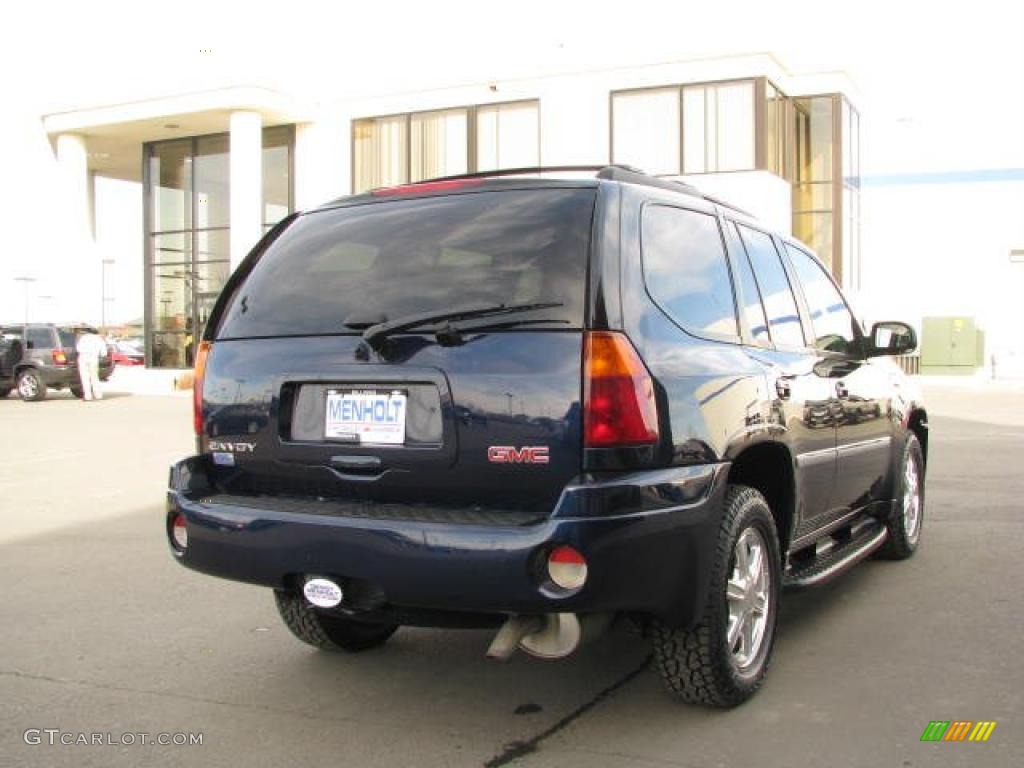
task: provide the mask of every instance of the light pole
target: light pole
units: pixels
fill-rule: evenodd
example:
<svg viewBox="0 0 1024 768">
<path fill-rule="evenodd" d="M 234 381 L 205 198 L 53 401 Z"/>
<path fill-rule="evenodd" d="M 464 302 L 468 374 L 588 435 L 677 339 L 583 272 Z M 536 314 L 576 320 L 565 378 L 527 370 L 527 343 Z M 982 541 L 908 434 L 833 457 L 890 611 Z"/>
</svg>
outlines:
<svg viewBox="0 0 1024 768">
<path fill-rule="evenodd" d="M 24 321 L 27 326 L 29 320 L 29 298 L 30 284 L 37 281 L 37 278 L 25 276 L 19 276 L 14 278 L 15 281 L 23 283 L 24 287 Z"/>
<path fill-rule="evenodd" d="M 113 297 L 108 297 L 106 292 L 107 286 L 106 276 L 107 266 L 112 265 L 116 263 L 114 259 L 102 259 L 101 278 L 101 332 L 106 333 L 106 309 L 108 301 L 112 301 Z"/>
</svg>

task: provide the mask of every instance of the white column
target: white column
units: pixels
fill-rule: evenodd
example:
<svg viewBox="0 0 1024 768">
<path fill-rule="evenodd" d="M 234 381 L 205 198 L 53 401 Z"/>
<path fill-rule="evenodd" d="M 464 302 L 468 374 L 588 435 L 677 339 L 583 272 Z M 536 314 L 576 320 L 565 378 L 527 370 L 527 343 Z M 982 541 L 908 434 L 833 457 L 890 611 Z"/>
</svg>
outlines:
<svg viewBox="0 0 1024 768">
<path fill-rule="evenodd" d="M 73 222 L 75 237 L 86 235 L 91 239 L 94 231 L 92 189 L 92 179 L 88 170 L 88 162 L 86 142 L 83 136 L 75 134 L 59 134 L 56 141 L 56 151 L 58 164 L 62 175 Z"/>
<path fill-rule="evenodd" d="M 249 111 L 234 111 L 230 117 L 230 257 L 232 270 L 236 267 L 256 243 L 262 234 L 262 119 L 258 113 Z"/>
<path fill-rule="evenodd" d="M 59 191 L 61 226 L 55 238 L 58 246 L 52 266 L 56 277 L 44 287 L 37 283 L 34 290 L 55 296 L 56 304 L 49 309 L 57 316 L 75 317 L 98 323 L 102 316 L 102 274 L 94 239 L 93 180 L 88 169 L 88 151 L 85 137 L 77 134 L 59 134 L 56 139 L 55 150 L 61 189 Z"/>
</svg>

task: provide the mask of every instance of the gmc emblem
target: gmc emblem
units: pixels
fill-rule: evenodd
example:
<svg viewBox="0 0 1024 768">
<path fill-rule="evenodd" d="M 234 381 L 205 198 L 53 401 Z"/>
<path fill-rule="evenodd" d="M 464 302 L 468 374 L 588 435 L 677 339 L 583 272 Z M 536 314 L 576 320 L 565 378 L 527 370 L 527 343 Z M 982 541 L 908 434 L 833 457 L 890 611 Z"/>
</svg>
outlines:
<svg viewBox="0 0 1024 768">
<path fill-rule="evenodd" d="M 492 463 L 533 464 L 549 464 L 549 448 L 545 446 L 525 446 L 518 448 L 511 446 L 489 446 L 488 451 L 488 461 Z"/>
</svg>

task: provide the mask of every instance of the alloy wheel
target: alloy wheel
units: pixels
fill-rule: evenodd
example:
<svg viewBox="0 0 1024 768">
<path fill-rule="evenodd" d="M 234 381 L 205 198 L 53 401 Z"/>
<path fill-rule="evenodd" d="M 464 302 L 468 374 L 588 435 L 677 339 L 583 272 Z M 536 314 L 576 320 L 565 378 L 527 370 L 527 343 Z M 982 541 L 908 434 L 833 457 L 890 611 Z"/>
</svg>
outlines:
<svg viewBox="0 0 1024 768">
<path fill-rule="evenodd" d="M 18 382 L 18 387 L 19 395 L 25 399 L 30 399 L 37 396 L 39 389 L 39 383 L 34 375 L 30 374 L 21 377 Z"/>
<path fill-rule="evenodd" d="M 916 542 L 920 534 L 921 514 L 921 504 L 919 475 L 916 462 L 908 456 L 904 470 L 903 485 L 903 519 L 905 534 L 908 540 L 912 543 Z"/>
<path fill-rule="evenodd" d="M 737 672 L 745 673 L 755 665 L 766 639 L 771 599 L 771 573 L 768 558 L 768 547 L 762 534 L 754 526 L 745 530 L 736 543 L 733 555 L 733 569 L 726 588 L 728 611 L 727 640 Z"/>
</svg>

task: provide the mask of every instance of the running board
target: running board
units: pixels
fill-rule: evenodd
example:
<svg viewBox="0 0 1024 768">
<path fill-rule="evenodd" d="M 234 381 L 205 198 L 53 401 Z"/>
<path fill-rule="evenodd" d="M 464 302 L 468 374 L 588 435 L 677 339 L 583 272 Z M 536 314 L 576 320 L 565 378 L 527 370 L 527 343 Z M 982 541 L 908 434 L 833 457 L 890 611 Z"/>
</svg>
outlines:
<svg viewBox="0 0 1024 768">
<path fill-rule="evenodd" d="M 820 585 L 844 572 L 869 556 L 884 544 L 888 535 L 886 528 L 877 521 L 873 521 L 868 525 L 864 525 L 848 540 L 840 544 L 826 554 L 820 556 L 802 568 L 787 571 L 783 579 L 783 588 L 790 590 L 804 589 Z"/>
</svg>

